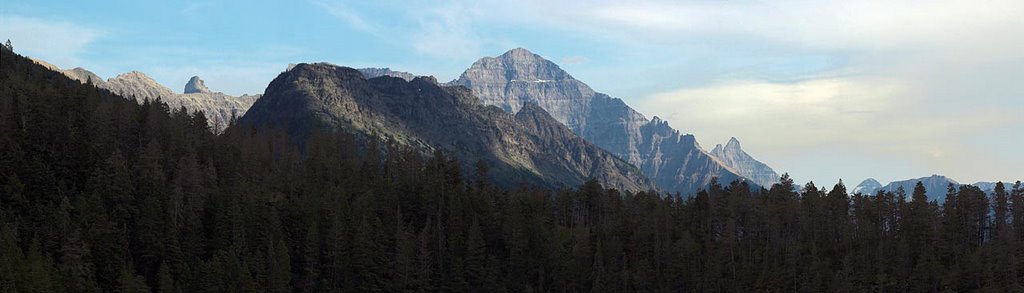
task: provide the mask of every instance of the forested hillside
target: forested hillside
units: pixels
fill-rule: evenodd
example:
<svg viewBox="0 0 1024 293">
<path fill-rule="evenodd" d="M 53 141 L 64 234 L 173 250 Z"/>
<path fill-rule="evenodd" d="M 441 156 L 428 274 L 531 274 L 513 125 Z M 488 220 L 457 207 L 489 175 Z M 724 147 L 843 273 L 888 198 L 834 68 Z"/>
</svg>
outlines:
<svg viewBox="0 0 1024 293">
<path fill-rule="evenodd" d="M 223 135 L 213 135 L 203 114 L 186 113 L 156 101 L 140 104 L 70 79 L 4 49 L 0 52 L 0 292 L 254 292 L 399 291 L 482 292 L 782 291 L 831 292 L 870 291 L 976 291 L 1007 292 L 1024 290 L 1024 192 L 1020 184 L 997 186 L 993 198 L 974 187 L 952 188 L 943 203 L 927 203 L 923 186 L 907 192 L 849 195 L 841 182 L 829 190 L 810 184 L 799 189 L 786 174 L 771 189 L 752 193 L 745 183 L 717 184 L 691 198 L 649 193 L 626 193 L 603 188 L 593 180 L 575 189 L 549 190 L 528 186 L 500 190 L 486 180 L 487 164 L 468 170 L 441 152 L 428 157 L 385 144 L 357 145 L 347 134 L 316 132 L 301 146 L 279 129 L 231 127 Z"/>
</svg>

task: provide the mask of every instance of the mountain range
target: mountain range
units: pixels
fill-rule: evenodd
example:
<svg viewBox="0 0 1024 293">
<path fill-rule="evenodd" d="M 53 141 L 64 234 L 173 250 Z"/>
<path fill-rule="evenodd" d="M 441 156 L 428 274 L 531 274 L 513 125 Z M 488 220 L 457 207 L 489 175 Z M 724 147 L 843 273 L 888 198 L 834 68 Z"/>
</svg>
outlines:
<svg viewBox="0 0 1024 293">
<path fill-rule="evenodd" d="M 174 92 L 141 72 L 133 71 L 105 80 L 83 68 L 63 70 L 40 60 L 36 61 L 83 83 L 87 82 L 125 97 L 133 97 L 138 101 L 161 99 L 171 107 L 203 112 L 209 118 L 214 132 L 222 132 L 234 116 L 254 125 L 287 125 L 292 133 L 303 136 L 318 128 L 342 129 L 385 140 L 393 140 L 425 151 L 437 149 L 454 154 L 466 163 L 481 159 L 500 166 L 498 172 L 508 177 L 554 185 L 574 185 L 590 177 L 597 178 L 609 186 L 629 190 L 657 189 L 687 195 L 705 187 L 715 179 L 722 183 L 745 179 L 757 186 L 770 187 L 780 177 L 774 170 L 745 152 L 736 138 L 709 151 L 703 149 L 692 134 L 683 134 L 658 117 L 649 119 L 620 100 L 595 91 L 552 62 L 523 48 L 515 48 L 497 57 L 485 57 L 475 62 L 455 80 L 441 84 L 432 79 L 388 68 L 369 68 L 353 69 L 324 63 L 293 64 L 267 87 L 264 99 L 259 95 L 232 96 L 210 90 L 197 75 L 190 79 L 181 93 Z M 365 100 L 369 97 L 379 97 L 385 101 Z M 330 81 L 313 81 L 312 77 L 323 78 Z M 430 93 L 408 92 L 413 89 Z M 431 100 L 438 104 L 423 104 Z"/>
<path fill-rule="evenodd" d="M 595 91 L 585 83 L 576 79 L 553 62 L 522 48 L 516 48 L 496 57 L 485 57 L 475 62 L 455 80 L 448 83 L 469 88 L 484 104 L 496 106 L 513 114 L 526 104 L 535 103 L 549 112 L 556 119 L 577 134 L 638 167 L 664 191 L 689 194 L 708 185 L 714 177 L 720 182 L 728 182 L 745 177 L 757 185 L 769 187 L 779 179 L 774 170 L 743 152 L 737 140 L 731 140 L 729 148 L 722 148 L 717 156 L 704 150 L 693 135 L 680 133 L 658 117 L 647 118 L 618 99 Z"/>
<path fill-rule="evenodd" d="M 144 73 L 137 71 L 132 71 L 104 80 L 96 74 L 81 67 L 65 70 L 41 60 L 32 59 L 37 63 L 83 83 L 91 83 L 99 88 L 108 90 L 123 97 L 133 98 L 140 103 L 146 100 L 154 101 L 159 99 L 168 104 L 169 108 L 176 109 L 183 107 L 190 112 L 201 111 L 210 122 L 211 130 L 218 133 L 222 131 L 230 124 L 232 117 L 241 117 L 246 111 L 261 95 L 254 95 L 231 96 L 220 92 L 212 92 L 206 87 L 205 82 L 197 76 L 193 76 L 186 85 L 182 93 L 177 93 L 156 81 Z"/>
<path fill-rule="evenodd" d="M 876 180 L 872 178 L 865 179 L 852 190 L 852 193 L 859 193 L 865 195 L 873 195 L 880 191 L 895 192 L 902 186 L 909 199 L 910 194 L 914 189 L 917 182 L 921 182 L 925 186 L 926 194 L 930 200 L 940 201 L 944 200 L 948 191 L 949 184 L 959 187 L 969 184 L 962 184 L 951 178 L 941 175 L 931 175 L 931 176 L 891 182 L 883 186 Z M 995 188 L 996 182 L 977 182 L 969 185 L 976 186 L 987 194 L 991 194 Z M 1004 181 L 1005 189 L 1009 191 L 1015 182 Z"/>
<path fill-rule="evenodd" d="M 385 75 L 368 79 L 359 70 L 325 63 L 296 65 L 273 80 L 263 95 L 240 120 L 240 124 L 258 127 L 271 126 L 285 126 L 294 137 L 304 137 L 319 129 L 347 131 L 365 138 L 389 141 L 427 153 L 438 150 L 467 164 L 483 161 L 489 164 L 495 181 L 512 184 L 524 181 L 551 187 L 570 187 L 594 177 L 607 187 L 633 191 L 652 190 L 656 187 L 635 167 L 576 135 L 536 104 L 526 104 L 514 114 L 484 105 L 465 88 L 440 84 L 432 77 L 417 77 L 410 80 Z"/>
</svg>

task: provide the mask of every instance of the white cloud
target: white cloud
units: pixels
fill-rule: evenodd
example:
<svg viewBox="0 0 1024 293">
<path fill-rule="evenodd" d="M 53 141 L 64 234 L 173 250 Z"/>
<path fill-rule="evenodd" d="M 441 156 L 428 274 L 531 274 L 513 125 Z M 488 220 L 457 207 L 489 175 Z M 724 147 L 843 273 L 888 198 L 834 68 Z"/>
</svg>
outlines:
<svg viewBox="0 0 1024 293">
<path fill-rule="evenodd" d="M 833 50 L 868 50 L 920 48 L 930 48 L 936 45 L 962 45 L 964 41 L 992 35 L 1012 36 L 1005 29 L 1024 25 L 1024 3 L 1013 0 L 995 0 L 982 2 L 968 0 L 918 1 L 845 1 L 841 2 L 794 0 L 764 1 L 623 1 L 538 1 L 525 0 L 512 2 L 485 1 L 488 5 L 502 8 L 489 10 L 484 20 L 508 22 L 583 32 L 596 36 L 622 38 L 633 41 L 679 44 L 701 40 L 738 38 L 806 49 Z"/>
<path fill-rule="evenodd" d="M 1008 125 L 1024 126 L 1024 120 L 1013 106 L 983 102 L 969 107 L 959 104 L 945 106 L 918 95 L 914 85 L 902 81 L 864 77 L 844 77 L 801 81 L 793 83 L 777 83 L 747 80 L 722 82 L 704 87 L 683 89 L 652 95 L 636 105 L 642 112 L 663 117 L 686 132 L 694 132 L 702 142 L 723 142 L 731 136 L 740 137 L 752 153 L 784 171 L 794 172 L 806 179 L 821 181 L 822 174 L 841 176 L 844 171 L 864 174 L 863 170 L 829 170 L 830 165 L 815 166 L 816 170 L 794 169 L 791 163 L 805 153 L 831 152 L 834 156 L 847 159 L 847 163 L 866 158 L 879 159 L 884 158 L 887 164 L 911 164 L 916 172 L 946 174 L 967 180 L 980 180 L 986 176 L 1001 178 L 1014 170 L 1011 165 L 995 166 L 996 162 L 1006 161 L 990 155 L 986 147 L 971 144 L 976 141 L 1015 143 L 1002 137 L 984 137 L 983 129 L 1002 129 Z M 984 161 L 994 162 L 984 168 L 965 168 Z M 881 170 L 869 176 L 878 176 L 888 170 Z"/>
<path fill-rule="evenodd" d="M 63 68 L 73 67 L 72 65 L 81 63 L 81 55 L 87 46 L 103 35 L 101 30 L 63 21 L 57 21 L 11 15 L 1 15 L 0 20 L 0 37 L 5 37 L 12 41 L 15 51 L 35 58 L 39 58 Z"/>
</svg>

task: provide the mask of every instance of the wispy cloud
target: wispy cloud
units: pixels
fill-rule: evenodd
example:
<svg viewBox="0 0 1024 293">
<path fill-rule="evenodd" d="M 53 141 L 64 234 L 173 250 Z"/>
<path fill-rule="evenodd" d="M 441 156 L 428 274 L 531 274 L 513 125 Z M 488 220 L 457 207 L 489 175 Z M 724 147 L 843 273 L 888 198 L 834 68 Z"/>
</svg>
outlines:
<svg viewBox="0 0 1024 293">
<path fill-rule="evenodd" d="M 570 65 L 574 65 L 586 63 L 590 61 L 590 59 L 584 56 L 567 56 L 561 59 L 562 64 Z"/>
<path fill-rule="evenodd" d="M 438 58 L 475 58 L 480 56 L 482 44 L 486 42 L 486 37 L 475 28 L 478 23 L 482 12 L 469 3 L 453 2 L 426 6 L 418 5 L 405 5 L 389 6 L 387 21 L 374 22 L 371 16 L 381 12 L 362 8 L 354 2 L 339 0 L 313 2 L 323 8 L 332 16 L 344 23 L 353 30 L 366 33 L 391 44 L 408 48 L 415 53 Z"/>
<path fill-rule="evenodd" d="M 473 19 L 479 16 L 479 11 L 460 5 L 456 4 L 451 6 L 437 7 L 428 10 L 424 15 L 420 17 L 418 31 L 414 33 L 412 40 L 414 49 L 419 53 L 438 57 L 453 58 L 476 58 L 480 56 L 481 45 L 483 40 L 473 28 L 475 24 Z"/>
<path fill-rule="evenodd" d="M 354 30 L 370 34 L 377 37 L 386 37 L 379 25 L 372 23 L 366 19 L 356 10 L 351 7 L 344 1 L 316 1 L 315 4 L 324 9 L 331 15 L 344 22 L 351 28 Z"/>
<path fill-rule="evenodd" d="M 81 55 L 88 45 L 104 35 L 103 30 L 69 22 L 64 21 L 25 17 L 13 15 L 0 15 L 0 37 L 9 38 L 14 45 L 16 51 L 37 58 L 41 58 L 62 68 L 81 63 Z"/>
</svg>

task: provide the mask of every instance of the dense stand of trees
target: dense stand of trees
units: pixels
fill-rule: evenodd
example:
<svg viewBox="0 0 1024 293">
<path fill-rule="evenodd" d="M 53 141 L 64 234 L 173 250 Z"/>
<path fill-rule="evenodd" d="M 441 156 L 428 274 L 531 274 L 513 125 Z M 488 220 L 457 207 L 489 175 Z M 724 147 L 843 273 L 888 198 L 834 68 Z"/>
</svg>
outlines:
<svg viewBox="0 0 1024 293">
<path fill-rule="evenodd" d="M 605 189 L 593 181 L 571 190 L 493 187 L 486 179 L 487 165 L 467 169 L 439 152 L 430 157 L 400 148 L 357 143 L 352 137 L 336 133 L 317 133 L 300 146 L 279 130 L 235 127 L 220 135 L 212 134 L 204 116 L 171 109 L 159 102 L 136 103 L 74 81 L 3 50 L 0 71 L 0 292 L 95 291 L 143 292 L 432 291 L 516 292 L 525 291 L 778 291 L 839 292 L 862 291 L 1024 291 L 1024 192 L 1020 183 L 998 186 L 991 197 L 975 187 L 951 187 L 944 203 L 927 202 L 922 185 L 908 192 L 849 195 L 841 182 L 829 190 L 809 184 L 800 188 L 786 175 L 771 189 L 752 192 L 745 183 L 717 184 L 689 198 L 644 192 L 634 194 Z"/>
</svg>

